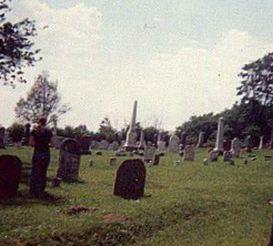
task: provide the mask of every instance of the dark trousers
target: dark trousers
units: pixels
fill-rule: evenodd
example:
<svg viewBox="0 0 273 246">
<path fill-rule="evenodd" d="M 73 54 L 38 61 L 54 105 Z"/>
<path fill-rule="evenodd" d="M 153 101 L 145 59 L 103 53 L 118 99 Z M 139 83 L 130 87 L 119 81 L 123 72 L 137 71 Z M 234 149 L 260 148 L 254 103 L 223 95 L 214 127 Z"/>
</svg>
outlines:
<svg viewBox="0 0 273 246">
<path fill-rule="evenodd" d="M 46 187 L 46 181 L 47 171 L 50 161 L 50 154 L 46 152 L 34 152 L 34 154 L 32 160 L 32 170 L 30 184 L 30 193 L 35 196 L 39 196 L 39 195 L 43 194 Z"/>
</svg>

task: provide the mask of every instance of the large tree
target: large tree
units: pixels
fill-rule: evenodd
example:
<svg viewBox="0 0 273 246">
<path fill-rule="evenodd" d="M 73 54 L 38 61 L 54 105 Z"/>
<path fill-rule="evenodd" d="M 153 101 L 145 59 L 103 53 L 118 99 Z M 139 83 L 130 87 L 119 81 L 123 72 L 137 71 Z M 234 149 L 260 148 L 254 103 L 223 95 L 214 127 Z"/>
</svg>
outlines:
<svg viewBox="0 0 273 246">
<path fill-rule="evenodd" d="M 241 96 L 241 103 L 249 103 L 253 101 L 258 101 L 263 105 L 268 107 L 273 106 L 273 53 L 269 53 L 269 54 L 264 56 L 264 57 L 244 66 L 241 73 L 239 75 L 242 79 L 241 86 L 237 88 L 238 92 L 237 95 Z"/>
<path fill-rule="evenodd" d="M 61 98 L 57 90 L 57 82 L 53 82 L 49 80 L 49 76 L 44 72 L 38 76 L 34 84 L 28 94 L 26 98 L 20 98 L 17 104 L 15 110 L 16 116 L 22 123 L 29 122 L 33 123 L 36 122 L 38 118 L 42 117 L 46 117 L 48 119 L 48 123 L 54 123 L 52 122 L 60 117 L 63 114 L 70 110 L 68 106 L 60 103 Z"/>
<path fill-rule="evenodd" d="M 9 10 L 10 12 L 9 4 L 10 0 L 0 0 L 0 78 L 1 84 L 7 84 L 14 85 L 15 80 L 19 80 L 21 82 L 26 82 L 23 75 L 23 68 L 27 66 L 33 66 L 37 60 L 42 59 L 36 55 L 41 51 L 33 48 L 34 44 L 31 38 L 36 35 L 35 22 L 28 19 L 25 19 L 21 21 L 16 23 L 12 23 L 6 20 L 6 15 Z"/>
</svg>

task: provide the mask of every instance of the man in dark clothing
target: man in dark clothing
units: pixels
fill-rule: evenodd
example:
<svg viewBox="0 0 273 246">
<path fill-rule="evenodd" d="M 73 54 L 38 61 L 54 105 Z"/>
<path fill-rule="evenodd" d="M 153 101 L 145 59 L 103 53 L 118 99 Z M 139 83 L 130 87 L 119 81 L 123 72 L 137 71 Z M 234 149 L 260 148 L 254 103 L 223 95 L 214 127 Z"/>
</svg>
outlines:
<svg viewBox="0 0 273 246">
<path fill-rule="evenodd" d="M 46 127 L 46 118 L 42 118 L 38 121 L 38 125 L 32 130 L 30 140 L 30 145 L 34 147 L 34 151 L 32 159 L 32 170 L 30 184 L 30 193 L 33 197 L 40 198 L 47 194 L 45 192 L 46 184 L 46 179 L 47 171 L 50 161 L 50 153 L 49 144 L 51 140 L 52 136 L 52 132 Z"/>
</svg>

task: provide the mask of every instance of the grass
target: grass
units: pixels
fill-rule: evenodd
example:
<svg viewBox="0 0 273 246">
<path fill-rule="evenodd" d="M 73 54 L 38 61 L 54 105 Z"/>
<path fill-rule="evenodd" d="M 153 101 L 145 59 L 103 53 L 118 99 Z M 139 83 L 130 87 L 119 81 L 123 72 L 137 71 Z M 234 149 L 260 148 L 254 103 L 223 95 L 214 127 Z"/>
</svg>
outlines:
<svg viewBox="0 0 273 246">
<path fill-rule="evenodd" d="M 270 150 L 256 151 L 257 160 L 245 166 L 243 158 L 237 159 L 234 167 L 220 161 L 204 167 L 202 161 L 207 155 L 207 149 L 198 150 L 196 162 L 186 162 L 174 167 L 173 162 L 180 159 L 178 155 L 168 154 L 161 158 L 160 165 L 153 167 L 147 167 L 147 177 L 145 189 L 145 198 L 135 201 L 128 201 L 112 195 L 113 185 L 118 166 L 110 166 L 108 162 L 113 152 L 103 152 L 103 156 L 83 156 L 81 160 L 80 176 L 83 182 L 75 183 L 62 183 L 60 188 L 52 188 L 50 182 L 56 173 L 58 162 L 58 151 L 52 151 L 52 159 L 48 174 L 49 181 L 47 191 L 60 199 L 49 201 L 32 200 L 28 195 L 28 183 L 32 150 L 28 148 L 9 148 L 5 150 L 0 150 L 0 154 L 16 154 L 24 163 L 24 173 L 20 189 L 20 195 L 16 200 L 1 202 L 0 207 L 0 245 L 128 245 L 266 245 L 270 234 L 272 207 L 267 203 L 267 199 L 273 196 L 273 161 L 265 162 L 263 156 L 273 154 Z M 70 207 L 79 205 L 95 209 L 90 212 L 70 215 L 67 212 Z M 89 167 L 89 158 L 94 159 L 94 165 Z M 126 157 L 118 157 L 119 165 Z"/>
</svg>

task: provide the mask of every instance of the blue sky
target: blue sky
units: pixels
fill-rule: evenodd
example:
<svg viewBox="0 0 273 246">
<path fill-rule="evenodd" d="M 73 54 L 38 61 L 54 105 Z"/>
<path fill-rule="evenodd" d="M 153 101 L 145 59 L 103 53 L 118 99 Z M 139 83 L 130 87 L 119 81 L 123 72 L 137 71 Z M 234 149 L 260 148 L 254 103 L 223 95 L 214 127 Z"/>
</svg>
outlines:
<svg viewBox="0 0 273 246">
<path fill-rule="evenodd" d="M 25 17 L 36 19 L 38 27 L 48 24 L 49 30 L 40 30 L 36 43 L 42 49 L 44 60 L 33 69 L 25 71 L 30 82 L 25 86 L 18 86 L 14 91 L 9 88 L 1 89 L 0 95 L 4 103 L 9 104 L 2 111 L 6 116 L 0 123 L 7 125 L 14 121 L 13 108 L 15 104 L 14 99 L 24 96 L 38 74 L 43 70 L 48 70 L 53 79 L 58 79 L 63 101 L 71 105 L 72 111 L 59 121 L 60 125 L 72 125 L 85 124 L 95 130 L 102 118 L 108 116 L 115 127 L 119 128 L 129 121 L 134 99 L 139 100 L 138 120 L 144 125 L 155 125 L 172 130 L 193 115 L 211 112 L 218 112 L 233 105 L 236 99 L 236 87 L 240 84 L 237 75 L 244 64 L 262 56 L 273 49 L 273 2 L 268 0 L 260 1 L 206 0 L 172 0 L 168 1 L 120 0 L 87 0 L 83 1 L 61 0 L 14 0 L 10 19 L 19 19 Z"/>
</svg>

